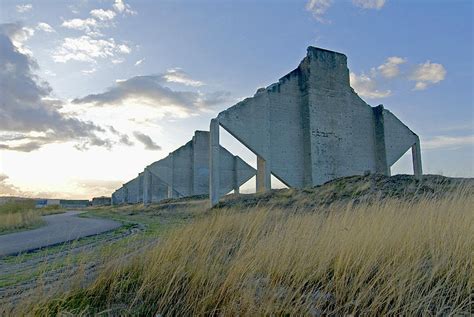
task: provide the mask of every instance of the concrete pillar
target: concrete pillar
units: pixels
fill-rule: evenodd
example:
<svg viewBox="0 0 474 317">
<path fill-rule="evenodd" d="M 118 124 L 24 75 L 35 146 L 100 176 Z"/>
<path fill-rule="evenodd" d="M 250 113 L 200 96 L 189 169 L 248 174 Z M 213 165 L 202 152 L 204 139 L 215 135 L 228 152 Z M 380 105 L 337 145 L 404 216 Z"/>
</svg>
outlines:
<svg viewBox="0 0 474 317">
<path fill-rule="evenodd" d="M 168 188 L 168 198 L 175 198 L 175 194 L 173 188 L 173 183 L 174 169 L 173 154 L 171 153 L 169 154 L 170 160 L 168 172 L 169 173 L 168 176 L 169 181 Z"/>
<path fill-rule="evenodd" d="M 412 157 L 414 174 L 417 179 L 421 179 L 423 174 L 422 168 L 421 153 L 420 142 L 419 140 L 411 147 L 412 151 Z"/>
<path fill-rule="evenodd" d="M 233 179 L 233 188 L 234 194 L 239 194 L 240 192 L 239 180 L 238 165 L 239 156 L 234 156 Z"/>
<path fill-rule="evenodd" d="M 123 186 L 123 203 L 126 204 L 129 202 L 128 199 L 128 190 L 127 186 Z"/>
<path fill-rule="evenodd" d="M 265 192 L 270 190 L 271 188 L 271 173 L 269 164 L 266 160 L 261 157 L 257 155 L 257 167 L 256 186 L 256 190 L 258 193 L 261 192 Z"/>
<path fill-rule="evenodd" d="M 146 168 L 143 174 L 143 201 L 144 205 L 149 205 L 152 201 L 152 173 Z"/>
<path fill-rule="evenodd" d="M 210 149 L 209 158 L 209 172 L 210 176 L 209 181 L 209 185 L 210 205 L 211 207 L 215 205 L 219 202 L 220 194 L 220 160 L 219 127 L 219 121 L 216 119 L 212 119 L 210 125 L 210 142 L 209 151 Z"/>
<path fill-rule="evenodd" d="M 375 145 L 375 172 L 383 175 L 390 176 L 390 169 L 387 162 L 386 150 L 385 135 L 385 126 L 383 113 L 384 109 L 383 105 L 379 105 L 379 106 L 372 108 L 374 116 L 374 123 Z"/>
<path fill-rule="evenodd" d="M 143 202 L 144 193 L 144 189 L 143 182 L 144 184 L 143 172 L 138 174 L 138 192 L 137 203 Z"/>
</svg>

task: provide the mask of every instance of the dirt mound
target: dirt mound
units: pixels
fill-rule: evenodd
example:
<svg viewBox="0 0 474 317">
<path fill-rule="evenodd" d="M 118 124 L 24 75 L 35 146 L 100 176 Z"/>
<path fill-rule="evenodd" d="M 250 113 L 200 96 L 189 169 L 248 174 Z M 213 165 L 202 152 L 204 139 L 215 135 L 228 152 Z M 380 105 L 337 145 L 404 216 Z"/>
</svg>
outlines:
<svg viewBox="0 0 474 317">
<path fill-rule="evenodd" d="M 322 185 L 303 189 L 281 189 L 259 194 L 237 195 L 228 195 L 214 208 L 248 207 L 269 205 L 280 208 L 286 208 L 304 209 L 322 206 L 326 206 L 336 203 L 344 203 L 377 202 L 389 198 L 409 200 L 416 200 L 423 197 L 436 199 L 451 193 L 455 190 L 462 189 L 474 194 L 474 178 L 453 178 L 436 175 L 425 175 L 420 181 L 412 175 L 396 175 L 390 177 L 374 174 L 370 175 L 345 177 L 333 180 Z"/>
</svg>

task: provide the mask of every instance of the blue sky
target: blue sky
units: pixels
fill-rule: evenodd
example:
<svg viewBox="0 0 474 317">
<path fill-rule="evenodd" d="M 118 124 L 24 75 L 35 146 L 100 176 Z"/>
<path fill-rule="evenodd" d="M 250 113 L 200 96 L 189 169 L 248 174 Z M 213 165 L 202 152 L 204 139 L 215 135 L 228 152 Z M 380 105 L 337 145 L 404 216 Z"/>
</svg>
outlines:
<svg viewBox="0 0 474 317">
<path fill-rule="evenodd" d="M 147 165 L 163 157 L 189 140 L 196 129 L 207 130 L 210 118 L 243 98 L 253 95 L 257 88 L 269 85 L 296 67 L 310 45 L 342 52 L 348 56 L 352 86 L 369 105 L 384 104 L 421 137 L 425 173 L 474 177 L 473 38 L 473 3 L 467 0 L 393 1 L 388 0 L 230 1 L 113 1 L 12 1 L 0 0 L 0 21 L 6 45 L 11 42 L 17 53 L 10 63 L 29 63 L 28 69 L 18 76 L 5 73 L 1 83 L 16 86 L 15 95 L 0 97 L 6 114 L 0 121 L 0 194 L 85 197 L 96 194 L 110 194 L 111 190 L 133 177 Z M 38 84 L 33 102 L 6 106 L 8 102 L 24 98 L 26 84 L 32 77 L 35 82 L 48 82 L 50 89 Z M 238 143 L 224 135 L 223 142 L 229 149 L 254 163 L 255 159 Z M 411 173 L 410 155 L 406 155 L 391 170 L 395 173 Z M 30 122 L 34 116 L 45 119 L 38 127 Z M 8 63 L 0 60 L 2 68 L 8 69 Z"/>
</svg>

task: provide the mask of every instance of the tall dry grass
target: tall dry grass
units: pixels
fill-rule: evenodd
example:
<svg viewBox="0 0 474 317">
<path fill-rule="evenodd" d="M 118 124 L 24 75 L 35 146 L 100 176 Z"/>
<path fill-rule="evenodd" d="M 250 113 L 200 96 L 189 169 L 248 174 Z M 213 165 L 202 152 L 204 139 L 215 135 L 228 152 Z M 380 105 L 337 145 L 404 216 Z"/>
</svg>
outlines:
<svg viewBox="0 0 474 317">
<path fill-rule="evenodd" d="M 63 212 L 58 206 L 50 206 L 40 209 L 35 209 L 35 200 L 29 199 L 24 200 L 8 201 L 0 205 L 0 234 L 8 233 L 16 230 L 32 228 L 40 225 L 44 223 L 40 216 L 44 215 L 53 214 Z"/>
<path fill-rule="evenodd" d="M 130 263 L 106 269 L 91 286 L 84 289 L 76 289 L 67 294 L 27 306 L 28 312 L 40 315 L 50 315 L 71 313 L 88 315 L 100 312 L 113 315 L 304 315 L 353 314 L 366 315 L 436 315 L 473 313 L 474 198 L 465 192 L 458 192 L 450 197 L 438 200 L 422 199 L 415 202 L 390 200 L 375 204 L 335 206 L 310 212 L 298 212 L 265 208 L 219 210 L 171 232 L 150 252 L 134 258 Z"/>
<path fill-rule="evenodd" d="M 42 222 L 40 214 L 34 211 L 35 204 L 35 200 L 21 200 L 19 201 L 10 201 L 0 204 L 0 233 L 4 233 L 18 229 L 33 227 L 41 224 Z"/>
</svg>

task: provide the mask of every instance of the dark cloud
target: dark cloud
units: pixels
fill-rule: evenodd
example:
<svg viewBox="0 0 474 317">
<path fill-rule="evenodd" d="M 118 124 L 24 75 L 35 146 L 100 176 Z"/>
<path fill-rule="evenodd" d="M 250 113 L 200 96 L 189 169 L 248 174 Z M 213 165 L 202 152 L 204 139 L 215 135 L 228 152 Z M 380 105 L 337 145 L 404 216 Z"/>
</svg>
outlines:
<svg viewBox="0 0 474 317">
<path fill-rule="evenodd" d="M 0 131 L 6 133 L 17 133 L 15 141 L 23 141 L 19 144 L 3 143 L 0 148 L 26 152 L 35 150 L 46 144 L 73 140 L 93 144 L 100 144 L 102 139 L 97 136 L 97 132 L 104 132 L 104 130 L 91 122 L 82 121 L 74 117 L 63 114 L 59 111 L 63 102 L 51 98 L 52 89 L 46 81 L 42 81 L 34 72 L 39 67 L 30 55 L 22 53 L 14 43 L 13 39 L 23 32 L 24 28 L 18 22 L 9 24 L 0 24 Z M 44 135 L 40 137 L 33 137 L 31 132 L 39 132 Z"/>
<path fill-rule="evenodd" d="M 119 137 L 119 139 L 118 143 L 128 146 L 131 146 L 135 144 L 130 140 L 129 136 L 118 131 L 113 127 L 111 126 L 109 126 L 109 130 L 115 135 Z"/>
<path fill-rule="evenodd" d="M 130 139 L 128 135 L 123 134 L 123 136 L 122 134 L 119 140 L 120 143 L 124 145 L 131 146 L 135 144 L 130 140 Z"/>
<path fill-rule="evenodd" d="M 136 76 L 126 80 L 116 82 L 116 84 L 102 93 L 88 95 L 82 98 L 78 98 L 71 101 L 75 104 L 91 104 L 95 106 L 113 105 L 122 105 L 127 103 L 146 104 L 161 109 L 162 111 L 171 115 L 175 115 L 177 108 L 185 113 L 189 114 L 208 109 L 212 107 L 229 101 L 230 92 L 221 91 L 210 93 L 204 93 L 192 91 L 186 91 L 174 90 L 163 85 L 170 82 L 189 85 L 185 83 L 176 81 L 173 76 L 171 81 L 168 73 L 159 75 Z M 186 80 L 192 81 L 190 78 Z"/>
<path fill-rule="evenodd" d="M 151 150 L 161 150 L 161 147 L 158 145 L 147 135 L 137 131 L 136 130 L 133 134 L 138 141 L 144 144 L 146 149 Z"/>
</svg>

